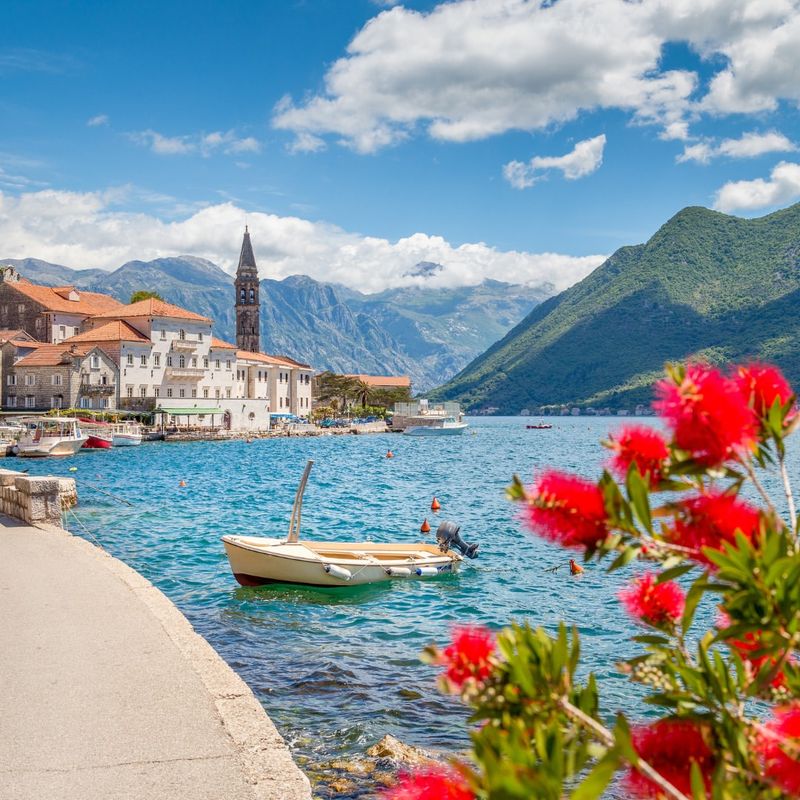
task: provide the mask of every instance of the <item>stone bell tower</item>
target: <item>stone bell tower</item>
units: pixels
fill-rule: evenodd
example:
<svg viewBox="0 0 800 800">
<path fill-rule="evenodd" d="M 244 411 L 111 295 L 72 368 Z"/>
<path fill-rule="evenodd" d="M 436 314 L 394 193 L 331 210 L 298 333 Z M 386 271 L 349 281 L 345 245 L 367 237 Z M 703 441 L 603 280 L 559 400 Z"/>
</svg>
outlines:
<svg viewBox="0 0 800 800">
<path fill-rule="evenodd" d="M 260 352 L 260 316 L 259 283 L 257 268 L 248 229 L 246 225 L 243 239 L 235 283 L 236 300 L 235 304 L 236 318 L 236 344 L 239 349 L 254 352 Z"/>
</svg>

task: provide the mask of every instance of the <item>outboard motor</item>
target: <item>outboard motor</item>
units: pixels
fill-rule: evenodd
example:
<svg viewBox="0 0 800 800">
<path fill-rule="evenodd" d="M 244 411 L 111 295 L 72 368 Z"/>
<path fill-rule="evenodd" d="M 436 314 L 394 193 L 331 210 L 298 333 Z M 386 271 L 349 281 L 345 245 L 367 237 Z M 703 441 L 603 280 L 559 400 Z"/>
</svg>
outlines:
<svg viewBox="0 0 800 800">
<path fill-rule="evenodd" d="M 441 551 L 445 552 L 450 549 L 455 548 L 459 550 L 464 556 L 473 559 L 477 557 L 479 545 L 466 543 L 459 535 L 460 527 L 454 523 L 449 521 L 443 521 L 439 526 L 436 533 L 436 537 Z"/>
</svg>

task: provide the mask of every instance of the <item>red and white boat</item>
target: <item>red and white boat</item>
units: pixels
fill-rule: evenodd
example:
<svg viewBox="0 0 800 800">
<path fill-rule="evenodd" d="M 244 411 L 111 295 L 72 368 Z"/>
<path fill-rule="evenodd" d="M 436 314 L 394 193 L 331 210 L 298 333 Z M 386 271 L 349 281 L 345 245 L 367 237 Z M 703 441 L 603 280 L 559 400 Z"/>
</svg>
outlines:
<svg viewBox="0 0 800 800">
<path fill-rule="evenodd" d="M 83 445 L 83 449 L 110 449 L 112 446 L 112 426 L 106 423 L 97 422 L 93 420 L 80 418 L 80 421 L 83 431 L 88 437 L 86 441 Z"/>
</svg>

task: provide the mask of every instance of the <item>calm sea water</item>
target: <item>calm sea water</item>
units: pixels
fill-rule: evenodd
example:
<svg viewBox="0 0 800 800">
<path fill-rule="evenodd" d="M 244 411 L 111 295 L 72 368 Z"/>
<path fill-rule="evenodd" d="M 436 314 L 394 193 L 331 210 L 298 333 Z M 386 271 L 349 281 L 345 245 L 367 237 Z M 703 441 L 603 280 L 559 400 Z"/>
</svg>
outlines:
<svg viewBox="0 0 800 800">
<path fill-rule="evenodd" d="M 627 639 L 633 626 L 620 614 L 615 594 L 635 567 L 610 575 L 593 563 L 579 579 L 568 576 L 567 553 L 526 533 L 503 492 L 515 472 L 527 480 L 547 464 L 595 476 L 608 454 L 598 441 L 622 422 L 613 419 L 556 418 L 552 430 L 526 430 L 526 418 L 470 419 L 471 428 L 463 437 L 420 438 L 385 435 L 279 439 L 245 442 L 153 443 L 139 447 L 80 453 L 71 459 L 18 462 L 33 473 L 76 477 L 81 501 L 76 514 L 101 546 L 139 571 L 169 596 L 202 634 L 253 689 L 301 762 L 310 772 L 334 758 L 356 756 L 387 733 L 418 746 L 455 750 L 466 744 L 463 707 L 435 691 L 436 670 L 419 662 L 419 651 L 432 641 L 445 642 L 453 623 L 468 622 L 500 627 L 514 617 L 554 630 L 561 619 L 579 627 L 584 658 L 601 680 L 605 713 L 622 709 L 634 715 L 632 686 L 615 670 L 615 662 L 632 653 Z M 464 564 L 461 574 L 428 581 L 339 590 L 282 587 L 240 588 L 232 577 L 219 537 L 226 533 L 278 536 L 286 532 L 296 486 L 307 458 L 315 460 L 304 503 L 303 537 L 325 540 L 419 541 L 422 518 L 456 520 L 466 541 L 481 543 L 480 558 Z M 443 504 L 438 516 L 429 511 L 434 494 Z M 121 505 L 96 489 L 116 494 L 133 505 Z M 87 536 L 72 518 L 67 518 L 72 532 Z M 396 458 L 384 458 L 390 446 Z"/>
</svg>

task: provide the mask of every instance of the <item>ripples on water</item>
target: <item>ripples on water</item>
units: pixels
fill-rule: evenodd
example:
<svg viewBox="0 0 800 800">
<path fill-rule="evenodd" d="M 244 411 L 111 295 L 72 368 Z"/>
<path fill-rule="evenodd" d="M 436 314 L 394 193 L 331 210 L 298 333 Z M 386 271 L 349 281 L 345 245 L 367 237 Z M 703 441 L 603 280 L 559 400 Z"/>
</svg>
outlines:
<svg viewBox="0 0 800 800">
<path fill-rule="evenodd" d="M 515 471 L 526 480 L 547 464 L 596 476 L 607 454 L 598 441 L 622 422 L 611 419 L 557 418 L 551 430 L 526 430 L 526 418 L 471 419 L 471 428 L 463 437 L 423 438 L 381 435 L 163 444 L 83 453 L 62 461 L 26 461 L 31 473 L 69 475 L 79 481 L 79 519 L 102 545 L 148 578 L 171 598 L 200 632 L 251 687 L 308 770 L 332 758 L 359 754 L 387 733 L 422 747 L 455 750 L 465 745 L 464 708 L 435 690 L 435 670 L 419 661 L 420 650 L 432 641 L 444 642 L 455 622 L 481 623 L 498 628 L 514 617 L 555 630 L 559 619 L 579 627 L 584 661 L 600 677 L 604 713 L 624 709 L 635 717 L 635 688 L 616 672 L 614 663 L 632 652 L 625 643 L 633 628 L 620 613 L 614 596 L 633 568 L 609 575 L 592 563 L 579 579 L 568 576 L 566 552 L 524 533 L 503 491 Z M 464 539 L 481 543 L 480 559 L 464 564 L 460 574 L 435 580 L 337 590 L 288 587 L 241 588 L 232 577 L 219 537 L 226 533 L 279 536 L 285 534 L 297 484 L 307 458 L 316 460 L 303 503 L 303 537 L 324 540 L 418 541 L 422 518 L 451 519 L 461 524 Z M 126 507 L 95 491 L 95 485 L 134 504 Z M 443 503 L 439 516 L 429 512 L 433 494 Z M 396 458 L 384 458 L 390 445 Z"/>
</svg>

